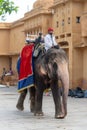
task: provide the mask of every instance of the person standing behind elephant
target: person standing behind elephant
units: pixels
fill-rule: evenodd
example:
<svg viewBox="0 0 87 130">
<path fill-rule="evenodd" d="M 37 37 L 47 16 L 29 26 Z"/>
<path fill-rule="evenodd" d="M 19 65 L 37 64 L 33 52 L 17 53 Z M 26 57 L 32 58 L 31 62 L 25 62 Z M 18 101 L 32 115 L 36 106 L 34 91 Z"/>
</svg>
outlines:
<svg viewBox="0 0 87 130">
<path fill-rule="evenodd" d="M 5 76 L 7 72 L 6 69 L 6 68 L 3 68 L 3 72 L 1 77 L 2 81 Z"/>
<path fill-rule="evenodd" d="M 40 31 L 39 35 L 35 40 L 35 44 L 42 43 L 44 43 L 44 39 L 42 33 Z"/>
<path fill-rule="evenodd" d="M 51 48 L 53 47 L 59 49 L 59 46 L 55 39 L 55 36 L 53 34 L 53 29 L 52 28 L 48 28 L 48 33 L 44 38 L 45 43 L 45 47 L 46 51 Z"/>
</svg>

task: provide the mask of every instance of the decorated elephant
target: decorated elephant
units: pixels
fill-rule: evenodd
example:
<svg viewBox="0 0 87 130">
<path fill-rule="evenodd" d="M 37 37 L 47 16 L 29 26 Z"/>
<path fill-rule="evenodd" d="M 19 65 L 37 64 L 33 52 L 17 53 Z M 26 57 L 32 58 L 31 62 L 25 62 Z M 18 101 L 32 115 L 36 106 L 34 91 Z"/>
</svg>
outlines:
<svg viewBox="0 0 87 130">
<path fill-rule="evenodd" d="M 64 50 L 61 49 L 51 48 L 44 54 L 40 54 L 35 60 L 34 70 L 35 78 L 35 88 L 31 87 L 30 90 L 30 96 L 31 102 L 30 107 L 31 111 L 34 111 L 34 115 L 37 116 L 43 116 L 42 106 L 43 94 L 44 90 L 48 88 L 51 88 L 54 101 L 55 107 L 55 118 L 64 118 L 67 114 L 67 99 L 69 87 L 69 78 L 68 63 L 68 59 Z M 27 92 L 25 89 L 20 95 L 17 105 L 17 108 L 23 110 L 23 103 Z M 61 88 L 58 83 L 59 79 L 61 82 Z"/>
</svg>

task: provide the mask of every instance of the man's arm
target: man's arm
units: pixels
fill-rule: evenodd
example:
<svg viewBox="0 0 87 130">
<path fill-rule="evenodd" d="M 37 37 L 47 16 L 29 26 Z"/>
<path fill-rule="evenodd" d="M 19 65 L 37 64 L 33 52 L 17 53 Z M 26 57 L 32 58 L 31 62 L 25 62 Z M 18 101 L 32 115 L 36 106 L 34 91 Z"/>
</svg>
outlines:
<svg viewBox="0 0 87 130">
<path fill-rule="evenodd" d="M 53 36 L 53 40 L 54 46 L 57 45 L 58 45 L 56 41 L 55 36 Z"/>
</svg>

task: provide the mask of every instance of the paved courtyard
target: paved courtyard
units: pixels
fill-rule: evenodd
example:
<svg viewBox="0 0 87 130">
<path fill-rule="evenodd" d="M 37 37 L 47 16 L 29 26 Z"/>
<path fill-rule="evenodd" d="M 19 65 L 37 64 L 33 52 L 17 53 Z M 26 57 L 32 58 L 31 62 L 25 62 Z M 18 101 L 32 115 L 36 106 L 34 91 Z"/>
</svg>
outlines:
<svg viewBox="0 0 87 130">
<path fill-rule="evenodd" d="M 73 98 L 69 97 L 68 100 L 68 114 L 66 118 L 64 119 L 55 119 L 54 116 L 54 105 L 52 96 L 44 96 L 43 101 L 43 105 L 44 117 L 36 117 L 31 113 L 30 112 L 29 107 L 29 103 L 28 98 L 29 98 L 28 94 L 24 104 L 25 108 L 22 112 L 17 110 L 15 106 L 16 106 L 17 100 L 19 95 L 17 92 L 17 87 L 12 87 L 8 88 L 0 86 L 0 130 L 87 130 L 87 98 Z"/>
</svg>

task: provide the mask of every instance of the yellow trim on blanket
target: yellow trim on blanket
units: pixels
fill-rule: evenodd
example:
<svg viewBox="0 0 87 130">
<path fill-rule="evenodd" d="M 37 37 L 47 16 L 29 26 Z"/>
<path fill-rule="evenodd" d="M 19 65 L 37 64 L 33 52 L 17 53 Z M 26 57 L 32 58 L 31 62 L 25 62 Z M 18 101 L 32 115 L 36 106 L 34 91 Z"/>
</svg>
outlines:
<svg viewBox="0 0 87 130">
<path fill-rule="evenodd" d="M 22 93 L 20 92 L 31 87 L 35 87 L 35 85 L 34 84 L 27 86 L 17 91 L 20 93 Z"/>
</svg>

